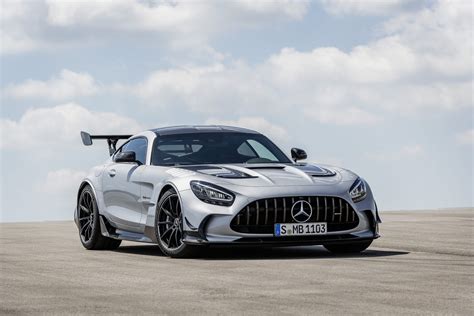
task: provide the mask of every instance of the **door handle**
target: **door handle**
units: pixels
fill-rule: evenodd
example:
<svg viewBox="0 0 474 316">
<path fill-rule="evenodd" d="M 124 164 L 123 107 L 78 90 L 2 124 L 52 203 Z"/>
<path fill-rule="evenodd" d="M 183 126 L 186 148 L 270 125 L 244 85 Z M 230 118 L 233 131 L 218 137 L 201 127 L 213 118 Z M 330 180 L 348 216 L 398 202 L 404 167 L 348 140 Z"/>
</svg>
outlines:
<svg viewBox="0 0 474 316">
<path fill-rule="evenodd" d="M 110 169 L 109 168 L 108 173 L 110 177 L 114 177 L 116 174 L 116 170 L 114 169 Z"/>
</svg>

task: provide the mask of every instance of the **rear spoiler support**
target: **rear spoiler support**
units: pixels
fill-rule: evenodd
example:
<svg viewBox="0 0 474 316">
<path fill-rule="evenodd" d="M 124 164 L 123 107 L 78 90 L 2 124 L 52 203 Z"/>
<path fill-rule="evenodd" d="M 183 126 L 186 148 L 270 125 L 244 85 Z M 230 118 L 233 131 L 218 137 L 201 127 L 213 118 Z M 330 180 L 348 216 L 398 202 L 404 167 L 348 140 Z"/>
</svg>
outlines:
<svg viewBox="0 0 474 316">
<path fill-rule="evenodd" d="M 92 140 L 95 139 L 103 139 L 107 140 L 107 142 L 109 150 L 109 154 L 111 157 L 116 150 L 116 145 L 119 139 L 127 139 L 133 136 L 131 135 L 91 135 L 87 132 L 81 131 L 81 137 L 82 141 L 85 146 L 89 146 L 93 144 Z"/>
</svg>

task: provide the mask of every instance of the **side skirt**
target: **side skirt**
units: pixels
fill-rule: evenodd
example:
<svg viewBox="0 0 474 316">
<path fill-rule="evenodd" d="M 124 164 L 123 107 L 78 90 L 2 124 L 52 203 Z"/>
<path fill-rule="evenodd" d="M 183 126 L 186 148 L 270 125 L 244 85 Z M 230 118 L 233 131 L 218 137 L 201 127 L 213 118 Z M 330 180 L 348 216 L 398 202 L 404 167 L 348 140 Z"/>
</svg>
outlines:
<svg viewBox="0 0 474 316">
<path fill-rule="evenodd" d="M 111 226 L 103 216 L 100 216 L 100 222 L 101 232 L 103 236 L 115 239 L 132 241 L 139 242 L 153 243 L 153 241 L 149 238 L 143 234 L 132 232 L 125 231 L 117 229 Z"/>
</svg>

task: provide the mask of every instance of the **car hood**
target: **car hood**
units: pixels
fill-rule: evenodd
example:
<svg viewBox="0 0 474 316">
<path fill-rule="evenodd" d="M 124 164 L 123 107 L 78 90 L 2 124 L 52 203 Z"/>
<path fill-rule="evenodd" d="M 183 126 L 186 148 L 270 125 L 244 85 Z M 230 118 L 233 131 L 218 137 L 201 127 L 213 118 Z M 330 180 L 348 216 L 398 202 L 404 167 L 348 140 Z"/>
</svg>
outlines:
<svg viewBox="0 0 474 316">
<path fill-rule="evenodd" d="M 244 186 L 253 186 L 257 187 L 268 186 L 299 186 L 332 185 L 337 184 L 343 181 L 353 181 L 358 177 L 353 173 L 344 169 L 336 167 L 318 164 L 304 163 L 306 164 L 236 164 L 214 165 L 184 166 L 180 166 L 179 169 L 184 169 L 198 173 L 209 179 L 210 182 L 215 183 Z"/>
</svg>

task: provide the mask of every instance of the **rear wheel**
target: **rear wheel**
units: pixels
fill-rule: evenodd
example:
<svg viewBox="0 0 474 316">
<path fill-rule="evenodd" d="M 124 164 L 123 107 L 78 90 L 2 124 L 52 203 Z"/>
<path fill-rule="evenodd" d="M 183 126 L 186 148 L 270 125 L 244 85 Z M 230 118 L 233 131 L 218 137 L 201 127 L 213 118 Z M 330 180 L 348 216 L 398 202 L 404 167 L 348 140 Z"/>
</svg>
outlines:
<svg viewBox="0 0 474 316">
<path fill-rule="evenodd" d="M 325 244 L 324 247 L 328 250 L 333 253 L 359 253 L 365 250 L 371 245 L 372 241 L 373 240 L 371 240 L 367 241 L 349 242 L 345 243 L 329 244 Z"/>
<path fill-rule="evenodd" d="M 101 234 L 100 228 L 98 207 L 91 187 L 88 184 L 81 192 L 78 203 L 77 210 L 77 215 L 79 230 L 79 236 L 82 244 L 86 249 L 93 250 L 110 250 L 118 248 L 122 241 L 106 237 Z"/>
<path fill-rule="evenodd" d="M 185 257 L 190 257 L 196 253 L 196 247 L 191 246 L 183 243 L 183 216 L 179 197 L 174 189 L 170 189 L 162 195 L 159 201 L 155 216 L 155 233 L 158 244 L 161 250 L 165 255 L 178 258 Z"/>
</svg>

